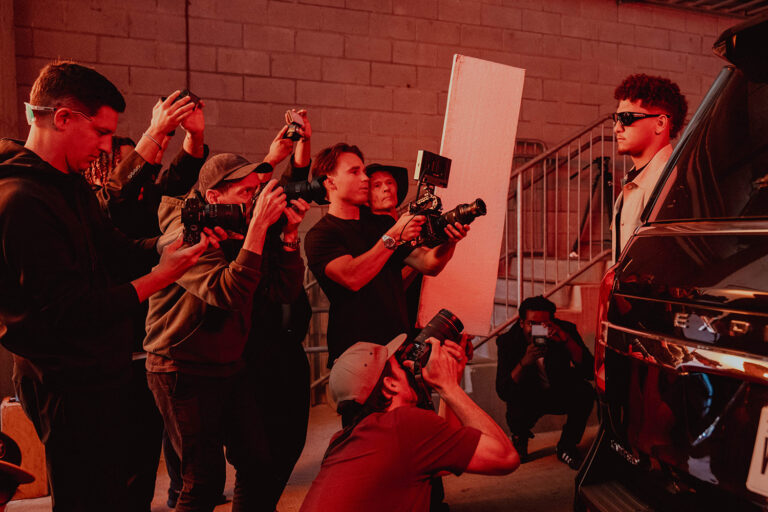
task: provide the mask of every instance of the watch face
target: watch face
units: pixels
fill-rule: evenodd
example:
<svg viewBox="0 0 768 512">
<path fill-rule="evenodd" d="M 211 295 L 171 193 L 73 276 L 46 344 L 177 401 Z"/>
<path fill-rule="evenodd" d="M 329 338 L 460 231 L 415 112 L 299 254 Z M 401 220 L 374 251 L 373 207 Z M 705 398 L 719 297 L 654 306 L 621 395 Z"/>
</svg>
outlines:
<svg viewBox="0 0 768 512">
<path fill-rule="evenodd" d="M 396 241 L 391 237 L 385 234 L 381 238 L 384 245 L 387 249 L 394 249 L 396 245 Z"/>
</svg>

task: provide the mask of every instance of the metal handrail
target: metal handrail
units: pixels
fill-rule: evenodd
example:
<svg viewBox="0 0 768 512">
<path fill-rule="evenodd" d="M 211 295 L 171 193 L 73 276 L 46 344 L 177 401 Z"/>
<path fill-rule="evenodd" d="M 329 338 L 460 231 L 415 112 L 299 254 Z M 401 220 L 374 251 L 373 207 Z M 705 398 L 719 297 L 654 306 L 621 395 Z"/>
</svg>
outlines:
<svg viewBox="0 0 768 512">
<path fill-rule="evenodd" d="M 566 146 L 611 118 L 611 114 L 606 114 L 575 134 L 563 140 L 555 146 L 523 165 L 513 170 L 510 176 L 510 180 L 517 177 L 517 176 L 544 161 Z"/>
</svg>

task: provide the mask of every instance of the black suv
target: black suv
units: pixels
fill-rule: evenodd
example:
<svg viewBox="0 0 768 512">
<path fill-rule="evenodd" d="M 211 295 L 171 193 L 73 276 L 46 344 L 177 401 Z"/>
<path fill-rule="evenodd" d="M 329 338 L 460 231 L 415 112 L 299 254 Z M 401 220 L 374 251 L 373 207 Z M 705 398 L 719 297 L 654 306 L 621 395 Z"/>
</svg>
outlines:
<svg viewBox="0 0 768 512">
<path fill-rule="evenodd" d="M 713 49 L 730 63 L 721 71 L 679 142 L 643 215 L 644 222 L 602 282 L 596 345 L 596 386 L 599 398 L 600 426 L 598 435 L 576 479 L 575 510 L 724 510 L 768 510 L 768 15 L 735 26 L 721 35 Z"/>
</svg>

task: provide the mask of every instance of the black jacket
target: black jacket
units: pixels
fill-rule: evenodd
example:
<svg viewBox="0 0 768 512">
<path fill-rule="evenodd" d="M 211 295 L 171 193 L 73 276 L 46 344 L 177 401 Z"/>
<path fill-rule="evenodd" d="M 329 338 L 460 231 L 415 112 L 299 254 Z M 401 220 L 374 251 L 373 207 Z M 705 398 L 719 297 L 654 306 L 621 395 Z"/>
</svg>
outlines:
<svg viewBox="0 0 768 512">
<path fill-rule="evenodd" d="M 515 382 L 510 375 L 515 366 L 521 361 L 527 349 L 527 340 L 518 321 L 508 331 L 497 338 L 498 359 L 496 385 L 497 393 L 502 400 L 507 401 L 514 400 L 515 395 L 526 392 L 530 387 L 540 386 L 537 366 L 533 365 L 523 369 L 519 382 Z M 544 360 L 548 379 L 553 388 L 557 388 L 568 385 L 574 378 L 588 380 L 592 378 L 594 362 L 593 356 L 585 345 L 576 328 L 575 324 L 557 319 L 553 319 L 567 335 L 571 337 L 582 349 L 582 360 L 578 365 L 573 362 L 570 353 L 563 343 L 549 342 Z"/>
<path fill-rule="evenodd" d="M 128 269 L 134 265 L 143 266 L 156 260 L 158 256 L 154 249 L 131 241 L 114 229 L 103 214 L 89 185 L 80 175 L 66 174 L 54 168 L 16 142 L 3 138 L 0 142 L 0 312 L 0 342 L 16 356 L 16 377 L 27 375 L 59 387 L 87 385 L 125 377 L 130 369 L 132 345 L 131 315 L 139 308 L 138 295 L 130 283 L 115 285 L 112 275 L 132 276 Z"/>
</svg>

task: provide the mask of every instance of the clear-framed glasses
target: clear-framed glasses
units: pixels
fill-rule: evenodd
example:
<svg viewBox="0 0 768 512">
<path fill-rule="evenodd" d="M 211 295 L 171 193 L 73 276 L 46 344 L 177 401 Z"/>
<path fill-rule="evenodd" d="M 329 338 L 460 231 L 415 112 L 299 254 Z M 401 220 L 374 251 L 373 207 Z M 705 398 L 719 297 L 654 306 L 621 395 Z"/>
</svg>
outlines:
<svg viewBox="0 0 768 512">
<path fill-rule="evenodd" d="M 58 110 L 64 108 L 68 109 L 72 112 L 81 116 L 88 121 L 92 123 L 93 118 L 82 112 L 77 110 L 72 109 L 68 107 L 54 107 L 33 105 L 24 101 L 26 118 L 29 125 L 32 125 L 35 119 L 35 112 L 50 113 L 54 113 Z"/>
</svg>

